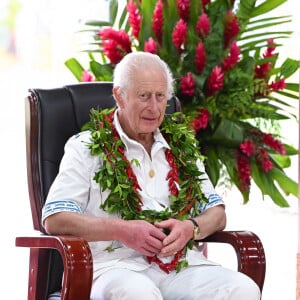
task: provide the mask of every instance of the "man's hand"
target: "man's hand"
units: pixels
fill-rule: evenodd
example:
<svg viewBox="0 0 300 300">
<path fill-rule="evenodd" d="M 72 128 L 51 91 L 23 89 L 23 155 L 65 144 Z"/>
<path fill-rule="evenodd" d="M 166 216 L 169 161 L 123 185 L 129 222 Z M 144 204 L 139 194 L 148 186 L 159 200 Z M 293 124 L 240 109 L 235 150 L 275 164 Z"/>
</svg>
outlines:
<svg viewBox="0 0 300 300">
<path fill-rule="evenodd" d="M 170 219 L 155 224 L 156 227 L 162 229 L 168 229 L 170 232 L 167 237 L 163 241 L 163 247 L 159 255 L 162 257 L 170 256 L 175 254 L 184 248 L 193 235 L 193 226 L 192 222 L 186 220 L 184 221 L 174 219 Z"/>
<path fill-rule="evenodd" d="M 166 234 L 162 232 L 162 230 L 151 224 L 145 221 L 139 220 L 134 220 L 130 221 L 126 221 L 126 224 L 123 229 L 121 235 L 119 239 L 123 244 L 147 256 L 151 256 L 158 255 L 161 251 L 163 247 L 163 240 L 166 238 Z"/>
</svg>

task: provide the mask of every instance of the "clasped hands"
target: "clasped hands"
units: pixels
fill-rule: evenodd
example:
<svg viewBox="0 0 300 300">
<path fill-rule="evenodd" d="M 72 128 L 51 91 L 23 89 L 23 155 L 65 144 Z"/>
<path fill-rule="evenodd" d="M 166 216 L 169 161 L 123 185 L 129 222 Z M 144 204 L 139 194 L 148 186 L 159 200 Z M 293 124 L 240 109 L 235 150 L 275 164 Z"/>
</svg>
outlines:
<svg viewBox="0 0 300 300">
<path fill-rule="evenodd" d="M 175 254 L 184 248 L 193 235 L 193 227 L 192 223 L 186 220 L 185 221 L 173 219 L 169 219 L 153 224 L 151 224 L 145 221 L 137 220 L 128 221 L 129 227 L 125 234 L 122 238 L 121 242 L 127 246 L 147 256 L 152 256 L 156 255 L 160 257 L 167 257 Z M 167 230 L 169 234 L 163 232 Z"/>
</svg>

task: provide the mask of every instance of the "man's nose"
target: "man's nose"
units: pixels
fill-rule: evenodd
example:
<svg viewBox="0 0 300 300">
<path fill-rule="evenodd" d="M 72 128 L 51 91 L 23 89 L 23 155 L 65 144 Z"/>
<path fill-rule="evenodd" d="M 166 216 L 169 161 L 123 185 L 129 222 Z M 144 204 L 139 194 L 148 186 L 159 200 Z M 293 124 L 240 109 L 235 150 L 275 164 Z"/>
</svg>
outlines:
<svg viewBox="0 0 300 300">
<path fill-rule="evenodd" d="M 149 99 L 148 103 L 150 108 L 154 110 L 155 108 L 156 110 L 158 106 L 158 102 L 157 97 L 155 93 L 151 93 L 150 99 Z"/>
</svg>

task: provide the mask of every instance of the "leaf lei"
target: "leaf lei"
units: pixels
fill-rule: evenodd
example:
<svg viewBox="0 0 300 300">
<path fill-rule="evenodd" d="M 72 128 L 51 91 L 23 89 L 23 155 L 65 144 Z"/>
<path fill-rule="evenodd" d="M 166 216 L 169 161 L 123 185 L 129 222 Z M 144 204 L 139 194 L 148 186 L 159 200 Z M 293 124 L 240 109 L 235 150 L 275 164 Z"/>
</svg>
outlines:
<svg viewBox="0 0 300 300">
<path fill-rule="evenodd" d="M 101 110 L 91 109 L 91 118 L 88 127 L 91 131 L 91 141 L 88 145 L 93 156 L 97 156 L 102 160 L 102 165 L 99 170 L 95 174 L 94 179 L 100 186 L 103 191 L 110 189 L 110 194 L 100 207 L 110 214 L 118 213 L 124 220 L 143 220 L 153 223 L 171 218 L 182 219 L 197 215 L 197 206 L 202 203 L 207 201 L 202 192 L 200 187 L 201 179 L 198 177 L 202 174 L 199 170 L 196 164 L 197 159 L 202 160 L 199 150 L 198 142 L 195 138 L 193 133 L 189 128 L 188 123 L 185 117 L 182 113 L 175 113 L 170 116 L 164 118 L 160 130 L 167 141 L 171 149 L 166 149 L 165 154 L 170 167 L 167 177 L 170 193 L 170 206 L 161 211 L 149 210 L 142 210 L 142 201 L 139 195 L 140 187 L 131 165 L 136 164 L 138 167 L 139 163 L 135 158 L 129 162 L 125 155 L 125 148 L 113 124 L 114 109 Z M 167 264 L 162 263 L 157 257 L 153 258 L 147 258 L 149 262 L 155 261 L 164 271 L 168 272 L 176 268 L 178 269 L 181 264 L 185 266 L 187 261 L 179 262 L 179 260 L 183 255 L 182 251 L 175 255 L 173 261 Z"/>
</svg>

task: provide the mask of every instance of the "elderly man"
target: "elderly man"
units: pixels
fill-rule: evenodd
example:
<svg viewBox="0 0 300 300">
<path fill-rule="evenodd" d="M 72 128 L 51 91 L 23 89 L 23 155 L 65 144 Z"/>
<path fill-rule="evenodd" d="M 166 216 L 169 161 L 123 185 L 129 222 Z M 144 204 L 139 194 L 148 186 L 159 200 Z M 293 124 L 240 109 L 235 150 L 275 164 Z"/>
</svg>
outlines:
<svg viewBox="0 0 300 300">
<path fill-rule="evenodd" d="M 260 299 L 260 291 L 254 282 L 243 274 L 226 269 L 206 259 L 193 244 L 193 239 L 200 239 L 225 228 L 226 218 L 223 200 L 216 194 L 205 172 L 194 140 L 190 131 L 183 131 L 186 141 L 174 140 L 172 133 L 184 130 L 168 118 L 164 118 L 166 106 L 173 92 L 172 83 L 172 76 L 167 65 L 156 55 L 140 52 L 129 53 L 116 67 L 114 73 L 113 93 L 117 106 L 113 111 L 94 112 L 94 127 L 73 137 L 67 142 L 59 173 L 50 190 L 43 212 L 43 224 L 49 234 L 67 234 L 80 236 L 88 241 L 93 255 L 94 267 L 94 274 L 91 299 L 171 299 L 214 299 L 249 300 Z"/>
</svg>

